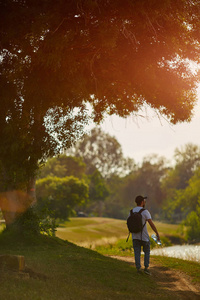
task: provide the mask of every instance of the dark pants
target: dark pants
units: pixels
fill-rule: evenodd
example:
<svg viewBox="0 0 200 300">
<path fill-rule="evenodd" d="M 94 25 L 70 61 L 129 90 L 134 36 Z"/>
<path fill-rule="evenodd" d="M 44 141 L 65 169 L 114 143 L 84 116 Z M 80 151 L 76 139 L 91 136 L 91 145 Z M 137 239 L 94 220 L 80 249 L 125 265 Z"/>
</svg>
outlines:
<svg viewBox="0 0 200 300">
<path fill-rule="evenodd" d="M 135 260 L 136 268 L 139 269 L 141 268 L 140 260 L 141 252 L 141 247 L 143 247 L 144 257 L 144 264 L 145 268 L 147 268 L 149 267 L 150 251 L 150 241 L 148 242 L 135 239 L 133 241 L 133 246 L 134 250 Z"/>
</svg>

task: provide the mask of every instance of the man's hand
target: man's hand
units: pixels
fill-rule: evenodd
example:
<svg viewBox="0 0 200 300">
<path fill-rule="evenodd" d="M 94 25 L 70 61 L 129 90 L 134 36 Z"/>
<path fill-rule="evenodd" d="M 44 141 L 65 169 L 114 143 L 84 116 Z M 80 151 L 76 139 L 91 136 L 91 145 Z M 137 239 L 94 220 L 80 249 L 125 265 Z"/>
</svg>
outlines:
<svg viewBox="0 0 200 300">
<path fill-rule="evenodd" d="M 157 236 L 157 240 L 160 241 L 160 237 L 158 233 L 155 235 Z"/>
<path fill-rule="evenodd" d="M 157 230 L 155 225 L 151 219 L 149 219 L 147 220 L 149 224 L 153 230 L 156 234 L 158 241 L 160 241 L 160 237 Z"/>
</svg>

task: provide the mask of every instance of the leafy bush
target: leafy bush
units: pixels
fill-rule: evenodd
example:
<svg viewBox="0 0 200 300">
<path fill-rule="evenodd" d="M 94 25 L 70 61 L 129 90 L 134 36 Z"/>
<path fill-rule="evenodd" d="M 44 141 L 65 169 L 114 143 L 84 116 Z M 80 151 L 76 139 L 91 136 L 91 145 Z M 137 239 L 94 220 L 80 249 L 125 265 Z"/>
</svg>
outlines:
<svg viewBox="0 0 200 300">
<path fill-rule="evenodd" d="M 19 216 L 16 220 L 9 228 L 9 230 L 19 231 L 24 235 L 34 235 L 45 234 L 51 236 L 55 236 L 56 227 L 57 227 L 54 216 L 53 212 L 49 210 L 47 206 L 42 207 L 38 205 L 34 205 L 34 206 L 28 208 L 24 213 Z"/>
<path fill-rule="evenodd" d="M 184 226 L 185 224 L 187 226 L 186 233 L 187 240 L 190 242 L 200 242 L 200 200 L 198 206 L 197 204 L 196 211 L 192 211 L 188 216 L 184 222 Z"/>
</svg>

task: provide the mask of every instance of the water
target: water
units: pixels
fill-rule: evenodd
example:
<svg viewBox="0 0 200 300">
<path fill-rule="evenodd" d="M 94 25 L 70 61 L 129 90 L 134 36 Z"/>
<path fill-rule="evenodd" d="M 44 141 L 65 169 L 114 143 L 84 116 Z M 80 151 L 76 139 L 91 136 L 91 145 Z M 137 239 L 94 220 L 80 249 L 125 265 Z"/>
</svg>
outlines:
<svg viewBox="0 0 200 300">
<path fill-rule="evenodd" d="M 155 249 L 151 250 L 151 255 L 162 255 L 170 257 L 178 258 L 186 260 L 190 260 L 195 261 L 200 263 L 200 245 L 176 245 L 178 246 L 174 246 L 168 247 Z"/>
</svg>

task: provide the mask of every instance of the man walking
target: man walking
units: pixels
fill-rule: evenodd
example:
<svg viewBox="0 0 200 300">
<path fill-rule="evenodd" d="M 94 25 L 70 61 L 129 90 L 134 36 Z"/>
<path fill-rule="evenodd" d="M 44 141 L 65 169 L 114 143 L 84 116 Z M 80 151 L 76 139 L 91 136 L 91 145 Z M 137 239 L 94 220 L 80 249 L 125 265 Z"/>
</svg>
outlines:
<svg viewBox="0 0 200 300">
<path fill-rule="evenodd" d="M 141 253 L 141 247 L 143 247 L 144 255 L 144 264 L 145 270 L 144 268 L 144 273 L 148 275 L 151 275 L 148 268 L 149 268 L 150 252 L 150 243 L 149 234 L 148 234 L 146 222 L 148 222 L 151 227 L 156 234 L 157 235 L 157 239 L 160 240 L 160 238 L 157 230 L 151 218 L 150 212 L 146 209 L 145 210 L 146 201 L 147 197 L 144 197 L 140 195 L 135 198 L 135 201 L 137 205 L 132 211 L 134 212 L 132 213 L 137 213 L 142 209 L 144 209 L 141 213 L 143 226 L 142 232 L 136 233 L 132 233 L 133 246 L 134 250 L 136 268 L 138 273 L 142 273 L 140 261 Z"/>
</svg>

